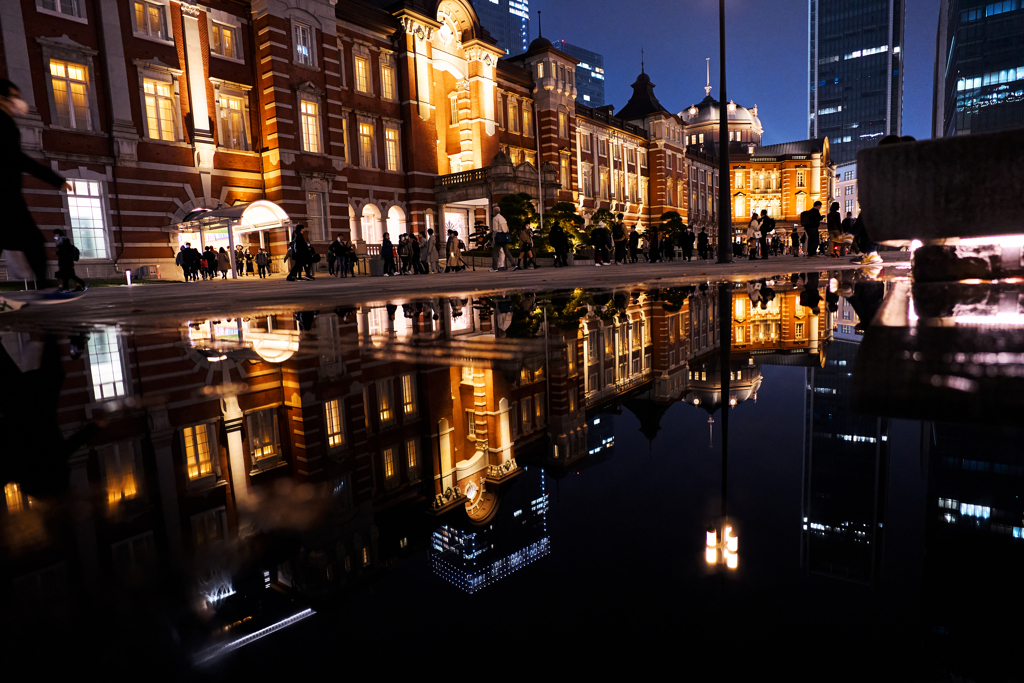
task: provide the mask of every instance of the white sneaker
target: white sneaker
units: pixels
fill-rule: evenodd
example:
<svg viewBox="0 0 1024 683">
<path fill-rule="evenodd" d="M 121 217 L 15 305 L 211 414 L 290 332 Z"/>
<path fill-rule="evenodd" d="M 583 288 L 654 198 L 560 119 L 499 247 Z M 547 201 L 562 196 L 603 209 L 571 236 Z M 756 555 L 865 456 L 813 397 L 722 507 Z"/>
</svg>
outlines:
<svg viewBox="0 0 1024 683">
<path fill-rule="evenodd" d="M 597 267 L 599 267 L 603 264 L 599 263 L 595 263 L 594 265 Z"/>
<path fill-rule="evenodd" d="M 389 274 L 384 274 L 383 277 L 389 277 Z"/>
<path fill-rule="evenodd" d="M 866 265 L 881 264 L 883 261 L 881 257 L 875 251 L 864 256 L 862 260 L 859 261 L 859 265 Z"/>
<path fill-rule="evenodd" d="M 489 269 L 489 273 L 490 272 L 494 273 L 499 272 L 499 269 L 491 268 L 493 269 Z"/>
</svg>

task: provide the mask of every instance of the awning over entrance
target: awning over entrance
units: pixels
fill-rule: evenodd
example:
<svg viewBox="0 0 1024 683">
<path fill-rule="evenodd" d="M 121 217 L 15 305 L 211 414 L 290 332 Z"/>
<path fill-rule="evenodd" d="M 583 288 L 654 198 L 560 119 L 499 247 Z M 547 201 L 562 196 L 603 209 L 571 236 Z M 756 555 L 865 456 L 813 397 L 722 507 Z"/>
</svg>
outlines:
<svg viewBox="0 0 1024 683">
<path fill-rule="evenodd" d="M 263 231 L 283 227 L 289 227 L 291 223 L 289 216 L 280 206 L 270 200 L 259 200 L 249 203 L 216 209 L 197 209 L 188 214 L 182 222 L 172 225 L 171 229 L 180 235 L 198 232 L 200 245 L 205 248 L 207 241 L 223 241 L 226 233 L 228 251 L 232 254 L 235 250 L 236 236 L 253 232 L 260 232 L 260 245 L 263 246 Z M 237 275 L 232 268 L 231 277 L 236 279 Z"/>
</svg>

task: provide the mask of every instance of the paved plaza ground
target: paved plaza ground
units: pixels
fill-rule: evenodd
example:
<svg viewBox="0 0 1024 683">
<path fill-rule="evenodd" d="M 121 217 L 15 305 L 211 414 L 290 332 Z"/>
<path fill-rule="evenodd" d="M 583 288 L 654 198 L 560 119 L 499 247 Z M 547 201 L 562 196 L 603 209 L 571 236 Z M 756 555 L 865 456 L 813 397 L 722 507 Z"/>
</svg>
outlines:
<svg viewBox="0 0 1024 683">
<path fill-rule="evenodd" d="M 375 302 L 395 302 L 417 297 L 468 294 L 478 295 L 575 288 L 615 288 L 633 285 L 660 287 L 691 285 L 709 281 L 741 281 L 787 275 L 796 272 L 855 269 L 849 258 L 819 257 L 812 259 L 781 256 L 763 260 L 738 259 L 732 265 L 705 261 L 627 264 L 616 266 L 580 266 L 493 273 L 481 268 L 458 273 L 412 276 L 334 278 L 322 273 L 313 281 L 288 282 L 282 274 L 263 279 L 248 277 L 239 279 L 92 288 L 84 297 L 68 302 L 48 305 L 32 302 L 19 311 L 1 314 L 0 328 L 13 325 L 43 329 L 109 324 L 139 327 L 181 324 L 180 320 L 289 312 Z M 883 257 L 886 268 L 908 268 L 908 252 L 884 252 Z M 31 300 L 32 293 L 7 292 L 0 295 L 15 300 Z"/>
</svg>

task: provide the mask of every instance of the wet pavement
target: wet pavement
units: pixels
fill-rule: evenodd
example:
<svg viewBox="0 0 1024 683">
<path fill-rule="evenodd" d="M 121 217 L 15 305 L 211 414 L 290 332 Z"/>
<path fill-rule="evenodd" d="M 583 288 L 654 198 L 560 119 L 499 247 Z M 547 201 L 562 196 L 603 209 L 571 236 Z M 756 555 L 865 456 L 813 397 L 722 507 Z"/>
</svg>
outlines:
<svg viewBox="0 0 1024 683">
<path fill-rule="evenodd" d="M 5 503 L 0 518 L 4 642 L 42 676 L 116 671 L 180 680 L 392 672 L 449 674 L 635 671 L 685 670 L 736 679 L 779 673 L 789 680 L 1018 680 L 1024 512 L 1020 415 L 1024 377 L 1024 287 L 1003 283 L 913 285 L 902 267 L 787 272 L 780 258 L 750 270 L 677 273 L 629 282 L 631 268 L 606 268 L 584 289 L 570 272 L 457 277 L 362 279 L 354 283 L 202 283 L 91 291 L 83 300 L 0 317 Z M 190 304 L 170 289 L 204 293 Z"/>
</svg>

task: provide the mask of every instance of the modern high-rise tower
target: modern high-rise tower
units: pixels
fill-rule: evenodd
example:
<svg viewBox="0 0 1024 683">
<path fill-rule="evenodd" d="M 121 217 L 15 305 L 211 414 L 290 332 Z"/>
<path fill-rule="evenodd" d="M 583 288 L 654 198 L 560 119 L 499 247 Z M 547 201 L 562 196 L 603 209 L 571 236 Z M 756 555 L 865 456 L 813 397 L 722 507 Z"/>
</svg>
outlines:
<svg viewBox="0 0 1024 683">
<path fill-rule="evenodd" d="M 939 17 L 933 99 L 933 137 L 970 134 L 1024 127 L 1024 0 L 942 0 Z"/>
<path fill-rule="evenodd" d="M 602 107 L 605 102 L 603 56 L 596 53 L 560 40 L 554 43 L 555 48 L 581 61 L 575 69 L 575 83 L 577 91 L 577 101 L 589 107 Z"/>
<path fill-rule="evenodd" d="M 526 51 L 529 43 L 529 0 L 470 0 L 483 26 L 497 41 L 497 45 L 505 51 L 507 55 L 517 55 Z"/>
<path fill-rule="evenodd" d="M 829 137 L 832 159 L 838 164 L 855 161 L 858 150 L 874 146 L 886 134 L 902 134 L 904 0 L 809 0 L 809 138 Z"/>
</svg>

